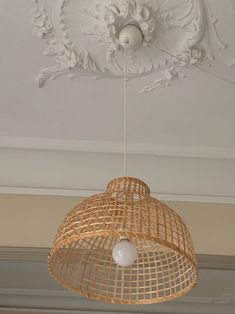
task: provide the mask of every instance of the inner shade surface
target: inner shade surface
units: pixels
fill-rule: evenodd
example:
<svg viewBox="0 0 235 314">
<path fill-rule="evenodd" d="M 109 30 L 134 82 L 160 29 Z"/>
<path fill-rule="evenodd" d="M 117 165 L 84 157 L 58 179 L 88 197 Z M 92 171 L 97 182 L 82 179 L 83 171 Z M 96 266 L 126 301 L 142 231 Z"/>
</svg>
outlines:
<svg viewBox="0 0 235 314">
<path fill-rule="evenodd" d="M 105 193 L 99 194 L 86 199 L 69 212 L 58 231 L 52 248 L 48 258 L 48 264 L 51 275 L 63 286 L 81 295 L 94 299 L 110 303 L 127 304 L 143 304 L 164 302 L 185 294 L 195 286 L 198 277 L 197 264 L 192 242 L 188 229 L 178 214 L 161 202 L 151 197 L 148 186 L 143 182 L 135 178 L 127 177 L 121 177 L 110 182 Z M 137 247 L 138 255 L 136 262 L 131 267 L 120 267 L 113 261 L 112 254 L 113 246 L 123 237 L 128 238 Z"/>
</svg>

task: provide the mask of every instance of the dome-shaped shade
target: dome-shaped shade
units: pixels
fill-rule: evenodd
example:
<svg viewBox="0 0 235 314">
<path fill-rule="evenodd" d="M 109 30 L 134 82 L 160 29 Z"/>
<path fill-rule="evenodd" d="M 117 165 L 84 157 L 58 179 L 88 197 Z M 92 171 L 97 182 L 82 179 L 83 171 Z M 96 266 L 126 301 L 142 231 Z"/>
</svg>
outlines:
<svg viewBox="0 0 235 314">
<path fill-rule="evenodd" d="M 174 299 L 185 294 L 195 286 L 198 277 L 196 259 L 190 235 L 184 222 L 174 211 L 164 204 L 150 196 L 149 188 L 145 183 L 135 178 L 127 177 L 121 177 L 110 182 L 105 193 L 96 195 L 86 199 L 75 207 L 64 220 L 57 233 L 56 238 L 48 258 L 49 271 L 56 280 L 65 287 L 84 296 L 105 302 L 125 304 L 138 304 L 157 303 Z M 115 244 L 123 237 L 127 238 L 137 247 L 138 253 L 137 259 L 131 267 L 120 267 L 113 261 L 112 250 Z"/>
</svg>

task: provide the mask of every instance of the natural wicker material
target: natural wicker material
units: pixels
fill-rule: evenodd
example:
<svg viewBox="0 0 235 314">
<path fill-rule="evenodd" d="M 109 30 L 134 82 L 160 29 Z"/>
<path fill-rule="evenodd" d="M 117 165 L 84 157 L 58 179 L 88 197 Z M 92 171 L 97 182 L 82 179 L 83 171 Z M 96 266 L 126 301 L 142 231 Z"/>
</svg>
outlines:
<svg viewBox="0 0 235 314">
<path fill-rule="evenodd" d="M 124 177 L 115 179 L 109 183 L 105 193 L 92 196 L 76 206 L 65 218 L 57 233 L 56 238 L 48 259 L 49 271 L 56 280 L 65 287 L 84 296 L 109 303 L 132 304 L 138 304 L 157 303 L 175 299 L 191 290 L 196 284 L 198 275 L 197 270 L 197 264 L 191 238 L 186 226 L 179 216 L 170 208 L 154 198 L 150 197 L 150 190 L 144 182 L 132 177 Z M 120 237 L 128 237 L 131 242 L 136 244 L 138 251 L 138 258 L 132 266 L 123 268 L 114 263 L 112 256 L 112 249 Z"/>
</svg>

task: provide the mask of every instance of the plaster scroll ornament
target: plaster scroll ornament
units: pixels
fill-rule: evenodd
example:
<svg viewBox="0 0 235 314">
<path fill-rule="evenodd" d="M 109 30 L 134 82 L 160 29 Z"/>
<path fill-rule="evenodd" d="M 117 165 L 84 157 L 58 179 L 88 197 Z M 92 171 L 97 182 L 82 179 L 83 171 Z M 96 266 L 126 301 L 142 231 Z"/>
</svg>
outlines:
<svg viewBox="0 0 235 314">
<path fill-rule="evenodd" d="M 45 42 L 44 56 L 55 56 L 55 65 L 42 69 L 37 78 L 37 83 L 41 88 L 48 79 L 55 79 L 63 75 L 73 78 L 84 76 L 91 76 L 98 79 L 105 78 L 119 78 L 123 76 L 124 51 L 119 39 L 120 31 L 128 24 L 133 24 L 141 30 L 143 37 L 142 45 L 138 49 L 128 51 L 127 60 L 128 67 L 127 71 L 128 79 L 133 79 L 151 74 L 156 73 L 156 78 L 152 85 L 143 87 L 142 92 L 150 92 L 160 87 L 169 87 L 175 81 L 186 76 L 188 70 L 193 68 L 210 67 L 218 56 L 225 65 L 231 68 L 235 65 L 235 54 L 230 53 L 230 47 L 222 40 L 218 26 L 219 22 L 213 13 L 213 1 L 206 0 L 89 0 L 33 0 L 34 4 L 32 15 L 33 32 Z M 234 17 L 234 0 L 225 0 L 230 12 Z"/>
</svg>

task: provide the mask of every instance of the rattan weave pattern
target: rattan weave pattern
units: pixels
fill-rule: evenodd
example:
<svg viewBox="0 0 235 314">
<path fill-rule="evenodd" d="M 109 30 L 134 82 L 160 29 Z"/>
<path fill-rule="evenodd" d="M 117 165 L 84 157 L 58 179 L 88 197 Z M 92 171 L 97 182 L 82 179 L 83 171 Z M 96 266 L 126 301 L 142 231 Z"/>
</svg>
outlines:
<svg viewBox="0 0 235 314">
<path fill-rule="evenodd" d="M 84 296 L 109 303 L 132 304 L 138 304 L 157 303 L 175 299 L 177 297 L 185 294 L 195 286 L 198 276 L 196 259 L 191 238 L 186 226 L 180 217 L 174 211 L 164 204 L 150 196 L 150 190 L 144 182 L 132 177 L 123 177 L 112 180 L 109 184 L 105 193 L 99 194 L 86 199 L 69 212 L 58 231 L 52 248 L 48 258 L 49 271 L 56 280 L 67 288 Z M 121 237 L 127 237 L 138 248 L 138 258 L 132 266 L 124 268 L 116 265 L 112 258 L 112 248 Z"/>
</svg>

